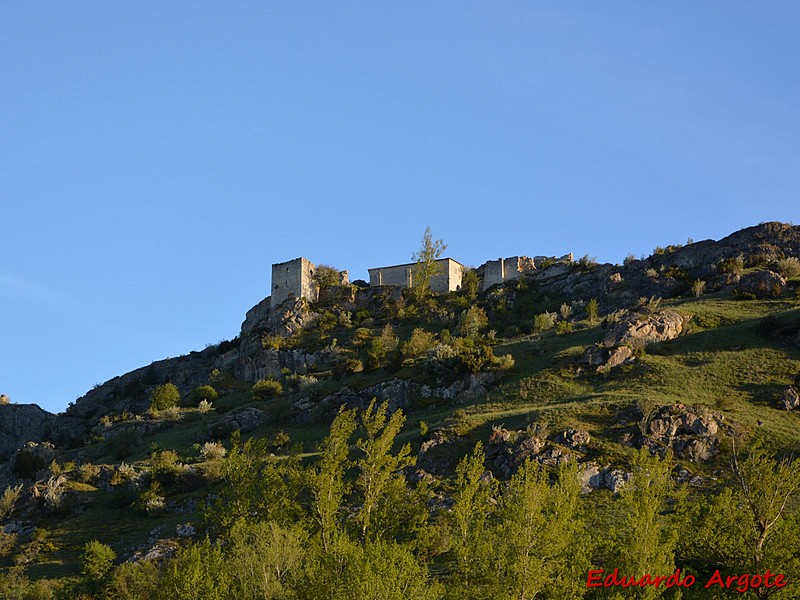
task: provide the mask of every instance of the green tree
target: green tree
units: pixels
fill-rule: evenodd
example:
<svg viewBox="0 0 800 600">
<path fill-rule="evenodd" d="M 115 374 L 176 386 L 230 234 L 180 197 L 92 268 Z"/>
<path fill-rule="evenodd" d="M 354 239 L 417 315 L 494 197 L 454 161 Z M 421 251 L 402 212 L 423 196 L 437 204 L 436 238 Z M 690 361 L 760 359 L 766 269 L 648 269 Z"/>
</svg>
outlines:
<svg viewBox="0 0 800 600">
<path fill-rule="evenodd" d="M 618 529 L 612 565 L 620 569 L 618 573 L 639 578 L 646 574 L 669 574 L 675 571 L 675 551 L 680 530 L 675 511 L 674 502 L 680 499 L 671 477 L 671 454 L 662 459 L 651 457 L 647 448 L 641 448 L 634 457 L 631 478 L 623 487 L 620 493 L 618 508 L 624 520 L 623 526 Z M 662 595 L 665 589 L 645 586 L 629 592 L 631 597 L 652 598 Z"/>
<path fill-rule="evenodd" d="M 342 280 L 342 272 L 332 266 L 321 264 L 316 266 L 316 271 L 314 272 L 313 279 L 320 288 L 336 286 L 341 284 Z"/>
<path fill-rule="evenodd" d="M 460 316 L 458 325 L 459 335 L 466 337 L 478 337 L 480 333 L 488 327 L 489 323 L 488 317 L 485 311 L 480 307 L 473 305 Z"/>
<path fill-rule="evenodd" d="M 800 493 L 800 460 L 776 460 L 756 443 L 745 458 L 734 448 L 730 468 L 731 483 L 721 493 L 694 504 L 688 521 L 692 530 L 689 558 L 718 566 L 725 574 L 762 573 L 768 568 L 773 572 L 785 574 L 791 582 L 800 578 L 800 508 L 797 503 Z M 776 589 L 761 588 L 751 592 L 754 597 L 767 599 Z M 778 597 L 800 597 L 800 593 L 785 588 Z"/>
<path fill-rule="evenodd" d="M 375 523 L 373 518 L 383 506 L 397 499 L 399 488 L 405 491 L 405 481 L 401 469 L 413 463 L 410 453 L 410 445 L 406 444 L 395 454 L 390 453 L 396 437 L 403 425 L 405 418 L 401 411 L 396 411 L 387 419 L 388 402 L 384 402 L 378 407 L 374 398 L 361 416 L 361 422 L 366 436 L 357 441 L 357 445 L 364 455 L 355 462 L 359 472 L 356 484 L 361 494 L 361 507 L 356 516 L 356 521 L 360 527 L 361 540 L 365 540 L 369 532 L 378 538 L 386 527 L 386 523 Z"/>
<path fill-rule="evenodd" d="M 490 480 L 483 479 L 485 456 L 482 445 L 479 441 L 470 455 L 464 457 L 457 466 L 453 509 L 449 514 L 449 521 L 452 532 L 451 554 L 454 560 L 453 575 L 448 583 L 448 596 L 453 598 L 490 597 L 491 590 L 485 588 L 495 567 L 495 553 L 491 539 L 487 534 L 487 520 L 495 510 L 492 501 L 493 487 Z"/>
<path fill-rule="evenodd" d="M 209 385 L 202 385 L 197 387 L 193 390 L 191 395 L 192 403 L 196 405 L 203 400 L 210 402 L 217 400 L 218 396 L 217 390 L 213 387 Z"/>
<path fill-rule="evenodd" d="M 92 540 L 84 545 L 82 557 L 82 573 L 92 582 L 98 582 L 102 580 L 111 569 L 116 556 L 115 552 L 108 546 L 96 540 Z"/>
<path fill-rule="evenodd" d="M 436 262 L 442 255 L 447 247 L 442 240 L 433 240 L 430 227 L 427 227 L 423 235 L 421 247 L 417 252 L 412 255 L 412 260 L 415 264 L 413 274 L 412 288 L 417 299 L 423 299 L 430 294 L 430 289 L 431 279 L 435 276 L 439 274 L 439 266 Z"/>
<path fill-rule="evenodd" d="M 590 324 L 593 324 L 597 321 L 599 313 L 599 307 L 598 302 L 594 297 L 587 302 L 586 307 L 587 318 Z"/>
<path fill-rule="evenodd" d="M 307 534 L 299 524 L 284 527 L 273 522 L 247 523 L 241 520 L 232 528 L 230 536 L 230 556 L 228 560 L 233 575 L 236 592 L 232 597 L 240 599 L 275 599 L 288 597 L 294 581 L 298 577 L 307 547 Z"/>
<path fill-rule="evenodd" d="M 124 563 L 117 566 L 111 574 L 109 580 L 104 589 L 103 598 L 107 600 L 151 600 L 156 594 L 159 583 L 159 571 L 156 565 L 151 561 L 142 561 L 133 563 Z"/>
<path fill-rule="evenodd" d="M 216 501 L 206 511 L 206 519 L 212 524 L 228 529 L 240 519 L 252 522 L 262 520 L 287 525 L 295 521 L 301 512 L 297 497 L 302 485 L 302 473 L 297 455 L 277 457 L 270 452 L 269 443 L 266 438 L 251 438 L 243 444 L 237 431 L 231 436 L 232 447 L 223 461 L 222 472 L 223 486 Z"/>
<path fill-rule="evenodd" d="M 207 537 L 203 542 L 191 545 L 181 550 L 176 557 L 167 564 L 161 579 L 156 598 L 160 600 L 227 600 L 236 596 L 233 592 L 233 580 L 229 567 L 219 546 L 211 544 Z"/>
<path fill-rule="evenodd" d="M 468 299 L 474 299 L 477 295 L 479 287 L 479 279 L 476 270 L 469 267 L 465 267 L 462 273 L 461 289 Z"/>
<path fill-rule="evenodd" d="M 153 411 L 160 411 L 172 407 L 178 406 L 180 402 L 180 394 L 178 389 L 173 383 L 169 383 L 160 385 L 153 389 L 150 396 L 150 409 Z"/>
<path fill-rule="evenodd" d="M 501 497 L 497 524 L 493 527 L 492 538 L 497 551 L 496 572 L 498 577 L 493 597 L 524 600 L 541 597 L 552 598 L 581 598 L 586 590 L 584 577 L 589 565 L 584 525 L 580 512 L 580 489 L 575 464 L 560 468 L 555 483 L 550 485 L 546 471 L 535 461 L 528 461 L 513 478 Z"/>
<path fill-rule="evenodd" d="M 323 552 L 330 552 L 336 537 L 341 533 L 339 521 L 343 498 L 349 492 L 350 486 L 344 479 L 345 471 L 349 465 L 349 440 L 356 428 L 355 417 L 355 410 L 345 410 L 342 407 L 331 425 L 330 432 L 320 449 L 323 458 L 309 471 L 309 482 L 313 497 L 313 508 L 314 516 L 320 527 Z"/>
</svg>

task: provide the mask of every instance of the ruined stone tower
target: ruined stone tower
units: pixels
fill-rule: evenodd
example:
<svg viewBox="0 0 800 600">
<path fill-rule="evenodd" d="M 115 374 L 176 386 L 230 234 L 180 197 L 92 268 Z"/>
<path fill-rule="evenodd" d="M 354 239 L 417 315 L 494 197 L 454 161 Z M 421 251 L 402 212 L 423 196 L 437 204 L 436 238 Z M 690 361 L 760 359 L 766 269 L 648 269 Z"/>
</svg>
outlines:
<svg viewBox="0 0 800 600">
<path fill-rule="evenodd" d="M 272 265 L 272 283 L 270 307 L 274 309 L 287 300 L 294 298 L 304 298 L 311 302 L 317 302 L 318 290 L 313 278 L 316 266 L 305 258 L 301 257 L 289 261 Z"/>
</svg>

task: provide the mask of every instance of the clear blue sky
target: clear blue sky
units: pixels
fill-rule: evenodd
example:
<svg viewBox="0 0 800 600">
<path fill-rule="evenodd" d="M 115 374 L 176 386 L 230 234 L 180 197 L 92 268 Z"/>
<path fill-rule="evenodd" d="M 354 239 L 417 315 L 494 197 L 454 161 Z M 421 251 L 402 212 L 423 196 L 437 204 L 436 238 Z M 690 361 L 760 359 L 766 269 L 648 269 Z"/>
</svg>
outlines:
<svg viewBox="0 0 800 600">
<path fill-rule="evenodd" d="M 367 278 L 367 267 L 408 262 L 427 226 L 449 245 L 447 255 L 472 266 L 500 256 L 573 253 L 619 263 L 628 254 L 649 254 L 654 246 L 722 236 L 763 220 L 799 221 L 800 160 L 800 2 L 134 2 L 16 2 L 0 6 L 0 214 L 3 220 L 0 271 L 0 393 L 56 412 L 97 383 L 167 356 L 176 356 L 237 335 L 245 311 L 268 294 L 270 264 L 299 256 L 350 270 L 351 278 Z"/>
</svg>

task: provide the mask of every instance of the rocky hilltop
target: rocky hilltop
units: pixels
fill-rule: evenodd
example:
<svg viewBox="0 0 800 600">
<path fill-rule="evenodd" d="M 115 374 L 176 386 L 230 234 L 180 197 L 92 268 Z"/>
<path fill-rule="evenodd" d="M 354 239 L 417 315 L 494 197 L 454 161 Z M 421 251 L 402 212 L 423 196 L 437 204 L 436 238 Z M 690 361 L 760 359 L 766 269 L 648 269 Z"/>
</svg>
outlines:
<svg viewBox="0 0 800 600">
<path fill-rule="evenodd" d="M 34 405 L 0 405 L 0 459 L 6 458 L 27 441 L 51 440 L 58 446 L 78 446 L 103 416 L 146 411 L 152 387 L 167 382 L 175 384 L 183 396 L 223 375 L 249 384 L 265 378 L 279 378 L 285 372 L 301 375 L 332 368 L 340 357 L 335 349 L 310 347 L 283 348 L 280 343 L 265 343 L 265 338 L 295 336 L 313 327 L 321 311 L 330 310 L 335 315 L 365 311 L 387 314 L 387 308 L 402 303 L 402 289 L 391 286 L 367 288 L 355 286 L 340 304 L 341 295 L 331 294 L 335 301 L 312 307 L 300 299 L 291 300 L 270 311 L 269 296 L 248 311 L 240 336 L 215 346 L 175 358 L 161 360 L 112 379 L 92 389 L 72 403 L 64 414 L 51 415 Z M 573 306 L 581 307 L 592 298 L 598 302 L 602 314 L 634 309 L 645 298 L 670 298 L 691 295 L 694 282 L 702 282 L 703 294 L 727 291 L 743 297 L 764 298 L 782 294 L 788 280 L 772 270 L 780 259 L 800 256 L 800 227 L 771 221 L 738 231 L 718 241 L 708 240 L 658 248 L 647 258 L 628 257 L 623 264 L 598 264 L 586 257 L 571 264 L 555 261 L 525 272 L 524 278 L 512 285 L 499 285 L 486 292 L 486 305 L 490 315 L 499 302 L 511 307 L 524 286 L 542 297 L 569 299 Z M 625 363 L 633 353 L 628 348 L 612 357 L 621 340 L 608 341 L 629 325 L 621 323 L 607 333 L 605 341 L 589 352 L 585 361 L 597 365 Z M 668 326 L 680 332 L 682 321 L 674 317 Z M 469 390 L 471 384 L 462 382 L 445 385 Z"/>
</svg>

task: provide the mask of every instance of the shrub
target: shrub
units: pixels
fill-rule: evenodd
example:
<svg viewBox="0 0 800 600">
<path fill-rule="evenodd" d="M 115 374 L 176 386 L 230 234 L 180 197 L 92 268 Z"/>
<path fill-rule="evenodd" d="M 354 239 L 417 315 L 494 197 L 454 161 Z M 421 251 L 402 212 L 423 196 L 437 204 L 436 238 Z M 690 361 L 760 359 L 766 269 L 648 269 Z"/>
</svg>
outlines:
<svg viewBox="0 0 800 600">
<path fill-rule="evenodd" d="M 323 311 L 318 317 L 316 321 L 316 328 L 321 332 L 326 332 L 331 330 L 335 328 L 338 323 L 338 319 L 335 314 L 329 311 Z"/>
<path fill-rule="evenodd" d="M 634 254 L 628 254 L 625 258 L 623 262 L 624 265 L 629 266 L 627 265 L 632 265 L 637 260 Z"/>
<path fill-rule="evenodd" d="M 563 302 L 559 309 L 559 313 L 562 319 L 566 320 L 569 319 L 572 314 L 572 309 L 571 305 L 564 303 Z"/>
<path fill-rule="evenodd" d="M 580 270 L 585 271 L 590 270 L 598 266 L 598 263 L 595 257 L 590 257 L 587 253 L 577 261 Z"/>
<path fill-rule="evenodd" d="M 487 328 L 489 324 L 488 316 L 482 308 L 473 305 L 460 316 L 458 328 L 460 336 L 471 337 L 477 337 L 479 333 Z"/>
<path fill-rule="evenodd" d="M 506 354 L 496 358 L 495 365 L 498 370 L 508 370 L 514 367 L 515 361 L 511 354 Z"/>
<path fill-rule="evenodd" d="M 44 500 L 44 504 L 47 509 L 53 511 L 59 510 L 62 506 L 65 491 L 63 485 L 66 481 L 66 476 L 60 475 L 57 477 L 50 477 L 46 483 L 45 488 L 42 494 Z"/>
<path fill-rule="evenodd" d="M 85 544 L 82 557 L 82 573 L 91 581 L 96 582 L 102 580 L 111 569 L 116 556 L 115 552 L 108 546 L 96 540 L 93 540 Z"/>
<path fill-rule="evenodd" d="M 262 379 L 253 384 L 251 391 L 251 395 L 256 400 L 266 400 L 277 397 L 283 393 L 283 387 L 281 383 L 273 379 Z"/>
<path fill-rule="evenodd" d="M 692 288 L 693 295 L 698 298 L 705 292 L 706 282 L 698 279 L 693 283 Z"/>
<path fill-rule="evenodd" d="M 777 261 L 777 269 L 780 274 L 787 278 L 791 278 L 800 277 L 800 260 L 796 257 L 789 257 Z"/>
<path fill-rule="evenodd" d="M 198 409 L 200 413 L 205 414 L 211 411 L 212 409 L 212 403 L 206 400 L 201 400 L 198 405 Z"/>
<path fill-rule="evenodd" d="M 593 323 L 597 321 L 599 313 L 599 307 L 598 302 L 594 297 L 587 302 L 586 307 L 587 318 L 590 323 Z"/>
<path fill-rule="evenodd" d="M 150 407 L 151 411 L 161 411 L 173 406 L 177 406 L 180 402 L 180 394 L 176 386 L 170 382 L 156 387 L 151 393 L 150 398 Z"/>
<path fill-rule="evenodd" d="M 221 460 L 227 453 L 226 449 L 220 442 L 205 442 L 200 449 L 200 453 L 203 459 L 207 461 L 214 460 Z"/>
<path fill-rule="evenodd" d="M 159 574 L 158 568 L 154 562 L 147 560 L 134 563 L 124 563 L 117 566 L 111 574 L 108 582 L 105 587 L 105 598 L 112 598 L 116 600 L 149 600 L 157 597 Z"/>
<path fill-rule="evenodd" d="M 720 273 L 740 275 L 744 272 L 744 258 L 740 255 L 738 256 L 721 260 L 717 265 L 717 269 Z"/>
<path fill-rule="evenodd" d="M 33 479 L 39 471 L 45 469 L 48 465 L 45 459 L 39 455 L 26 449 L 22 449 L 15 457 L 12 471 L 14 475 L 22 479 Z"/>
<path fill-rule="evenodd" d="M 6 533 L 0 528 L 0 558 L 4 558 L 10 555 L 17 543 L 17 537 L 18 537 L 16 533 Z"/>
<path fill-rule="evenodd" d="M 178 406 L 172 406 L 158 412 L 156 416 L 159 418 L 169 422 L 177 422 L 181 421 L 183 416 Z"/>
<path fill-rule="evenodd" d="M 555 324 L 556 318 L 556 314 L 554 313 L 545 312 L 535 316 L 534 321 L 533 330 L 536 332 L 540 332 L 552 329 Z"/>
<path fill-rule="evenodd" d="M 159 515 L 164 511 L 166 504 L 161 485 L 158 481 L 153 481 L 150 485 L 139 497 L 136 504 L 139 509 L 143 510 L 150 516 Z"/>
<path fill-rule="evenodd" d="M 557 335 L 563 335 L 572 332 L 574 327 L 572 322 L 564 320 L 558 322 L 556 326 L 556 331 Z"/>
<path fill-rule="evenodd" d="M 402 345 L 402 354 L 405 359 L 414 359 L 424 355 L 436 345 L 436 336 L 433 332 L 426 331 L 420 328 L 415 328 L 409 340 Z"/>
<path fill-rule="evenodd" d="M 283 431 L 278 431 L 275 435 L 273 439 L 272 444 L 275 448 L 282 448 L 286 447 L 290 444 L 291 440 L 289 435 Z"/>
<path fill-rule="evenodd" d="M 0 498 L 0 523 L 12 515 L 16 504 L 21 494 L 23 486 L 20 484 L 15 487 L 7 486 Z"/>
<path fill-rule="evenodd" d="M 10 399 L 8 395 L 4 394 L 0 394 L 0 405 L 6 405 L 10 403 Z"/>
<path fill-rule="evenodd" d="M 90 463 L 86 463 L 81 465 L 78 469 L 78 480 L 83 483 L 90 483 L 100 472 L 100 468 Z"/>
<path fill-rule="evenodd" d="M 194 389 L 191 394 L 192 403 L 196 404 L 204 400 L 210 402 L 212 402 L 218 398 L 218 393 L 216 389 L 209 385 L 201 385 Z"/>
</svg>

